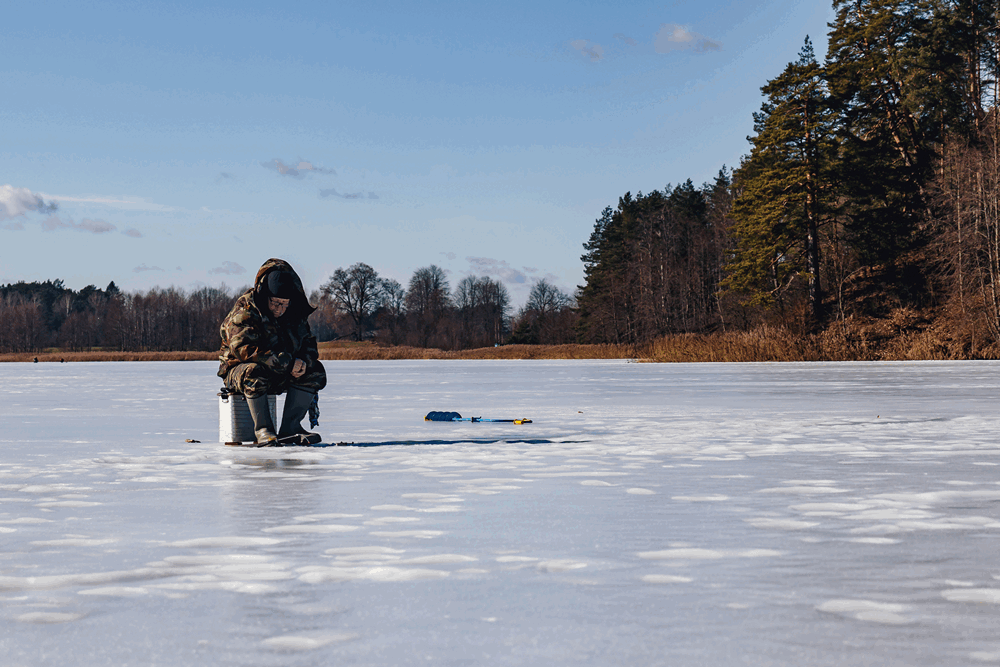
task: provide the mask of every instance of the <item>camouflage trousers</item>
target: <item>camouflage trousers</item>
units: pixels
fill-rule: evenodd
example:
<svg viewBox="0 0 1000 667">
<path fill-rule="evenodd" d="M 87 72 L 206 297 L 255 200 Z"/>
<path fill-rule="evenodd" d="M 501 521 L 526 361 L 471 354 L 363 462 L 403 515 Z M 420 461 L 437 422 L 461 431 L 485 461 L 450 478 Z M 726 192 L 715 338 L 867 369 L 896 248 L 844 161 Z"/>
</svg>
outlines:
<svg viewBox="0 0 1000 667">
<path fill-rule="evenodd" d="M 324 366 L 317 360 L 310 365 L 302 376 L 294 378 L 289 374 L 279 375 L 263 364 L 253 363 L 244 363 L 231 367 L 225 378 L 225 385 L 230 392 L 241 394 L 248 398 L 254 398 L 270 394 L 280 394 L 286 392 L 291 386 L 316 394 L 326 386 L 327 378 Z"/>
</svg>

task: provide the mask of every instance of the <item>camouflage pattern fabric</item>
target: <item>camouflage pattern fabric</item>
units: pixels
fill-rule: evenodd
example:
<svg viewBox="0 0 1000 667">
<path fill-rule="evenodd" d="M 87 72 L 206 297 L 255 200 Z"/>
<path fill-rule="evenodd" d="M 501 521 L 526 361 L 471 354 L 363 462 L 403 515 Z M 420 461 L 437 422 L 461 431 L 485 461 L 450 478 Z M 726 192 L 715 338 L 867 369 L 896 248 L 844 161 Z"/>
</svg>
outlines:
<svg viewBox="0 0 1000 667">
<path fill-rule="evenodd" d="M 321 362 L 317 361 L 308 367 L 306 373 L 298 378 L 292 378 L 291 374 L 281 376 L 273 374 L 264 364 L 250 363 L 240 364 L 230 369 L 225 379 L 225 385 L 230 392 L 239 393 L 249 398 L 253 398 L 269 394 L 282 394 L 293 386 L 312 393 L 317 393 L 326 386 L 327 379 L 325 369 Z"/>
<path fill-rule="evenodd" d="M 219 376 L 225 380 L 227 388 L 252 398 L 267 393 L 281 393 L 294 384 L 310 391 L 319 391 L 326 383 L 325 368 L 319 363 L 317 343 L 309 327 L 308 316 L 315 310 L 308 302 L 300 279 L 288 263 L 279 259 L 268 259 L 257 272 L 253 287 L 240 296 L 220 327 L 221 340 Z M 297 294 L 291 299 L 287 312 L 280 318 L 274 318 L 267 306 L 266 278 L 271 271 L 285 271 L 293 276 Z M 290 376 L 295 359 L 302 359 L 307 365 L 307 374 L 297 379 Z M 245 368 L 235 371 L 239 366 L 261 367 L 253 370 Z"/>
</svg>

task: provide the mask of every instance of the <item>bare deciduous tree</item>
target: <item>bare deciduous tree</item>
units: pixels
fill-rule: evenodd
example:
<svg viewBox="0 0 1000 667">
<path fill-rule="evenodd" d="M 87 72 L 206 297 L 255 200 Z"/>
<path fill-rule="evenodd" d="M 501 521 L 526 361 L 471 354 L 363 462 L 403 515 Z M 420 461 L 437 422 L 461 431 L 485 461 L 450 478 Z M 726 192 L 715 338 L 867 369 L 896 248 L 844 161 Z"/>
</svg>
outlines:
<svg viewBox="0 0 1000 667">
<path fill-rule="evenodd" d="M 352 320 L 355 339 L 359 341 L 365 339 L 372 327 L 374 314 L 382 304 L 384 296 L 384 285 L 376 270 L 366 264 L 359 262 L 346 269 L 338 268 L 327 282 L 320 289 L 321 293 L 327 296 L 335 306 Z"/>
</svg>

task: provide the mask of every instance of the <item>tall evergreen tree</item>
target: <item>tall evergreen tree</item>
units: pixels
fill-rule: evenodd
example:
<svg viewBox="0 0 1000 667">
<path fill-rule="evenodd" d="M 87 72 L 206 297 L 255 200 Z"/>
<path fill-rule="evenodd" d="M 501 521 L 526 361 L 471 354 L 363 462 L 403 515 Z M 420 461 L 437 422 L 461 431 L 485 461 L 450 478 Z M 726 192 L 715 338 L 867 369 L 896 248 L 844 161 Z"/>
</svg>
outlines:
<svg viewBox="0 0 1000 667">
<path fill-rule="evenodd" d="M 754 115 L 756 136 L 749 138 L 754 147 L 735 175 L 738 194 L 733 204 L 734 234 L 738 242 L 725 284 L 728 289 L 748 294 L 750 303 L 769 305 L 782 296 L 800 274 L 806 276 L 809 309 L 813 325 L 821 323 L 824 315 L 821 276 L 821 228 L 828 213 L 832 190 L 830 172 L 834 157 L 833 116 L 827 103 L 827 92 L 822 69 L 816 61 L 808 36 L 797 61 L 788 64 L 783 73 L 761 89 L 766 97 L 760 112 Z"/>
<path fill-rule="evenodd" d="M 596 220 L 588 242 L 584 244 L 585 253 L 580 257 L 584 264 L 585 284 L 579 287 L 581 316 L 578 335 L 581 342 L 621 342 L 627 339 L 627 309 L 628 311 L 625 268 L 630 255 L 626 246 L 621 212 L 632 203 L 631 193 L 627 193 L 619 200 L 618 211 L 609 206 L 602 211 L 601 217 Z"/>
<path fill-rule="evenodd" d="M 969 125 L 969 118 L 962 119 L 960 84 L 963 60 L 958 51 L 966 36 L 955 30 L 961 21 L 950 14 L 954 3 L 947 0 L 835 0 L 836 19 L 831 25 L 826 69 L 834 106 L 838 112 L 838 137 L 841 143 L 839 172 L 852 244 L 865 264 L 891 263 L 914 244 L 914 233 L 931 217 L 926 186 L 932 175 L 944 133 L 951 125 Z"/>
<path fill-rule="evenodd" d="M 582 342 L 632 343 L 647 340 L 666 333 L 697 331 L 716 323 L 716 299 L 722 243 L 722 239 L 713 226 L 720 211 L 710 199 L 715 191 L 713 186 L 696 187 L 689 181 L 644 195 L 640 192 L 634 197 L 629 193 L 620 198 L 616 209 L 606 208 L 597 221 L 583 256 L 586 283 L 578 289 L 577 301 L 579 308 L 578 339 Z M 721 199 L 718 206 L 726 208 Z"/>
</svg>

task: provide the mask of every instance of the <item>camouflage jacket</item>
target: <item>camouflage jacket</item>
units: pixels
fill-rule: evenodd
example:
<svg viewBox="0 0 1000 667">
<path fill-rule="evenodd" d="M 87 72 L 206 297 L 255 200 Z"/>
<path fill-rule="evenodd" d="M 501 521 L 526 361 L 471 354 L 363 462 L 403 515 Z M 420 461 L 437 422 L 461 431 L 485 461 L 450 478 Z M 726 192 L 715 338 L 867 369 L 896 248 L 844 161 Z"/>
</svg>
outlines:
<svg viewBox="0 0 1000 667">
<path fill-rule="evenodd" d="M 231 368 L 242 363 L 257 363 L 265 365 L 278 375 L 285 375 L 291 372 L 295 359 L 301 359 L 310 365 L 318 359 L 317 343 L 308 323 L 308 317 L 315 309 L 309 304 L 299 278 L 288 263 L 279 259 L 268 259 L 257 272 L 253 287 L 239 297 L 220 327 L 221 340 L 219 376 L 225 378 Z M 267 307 L 267 295 L 263 287 L 267 274 L 275 270 L 287 271 L 293 274 L 298 293 L 291 301 L 287 312 L 279 319 L 274 318 Z"/>
</svg>

